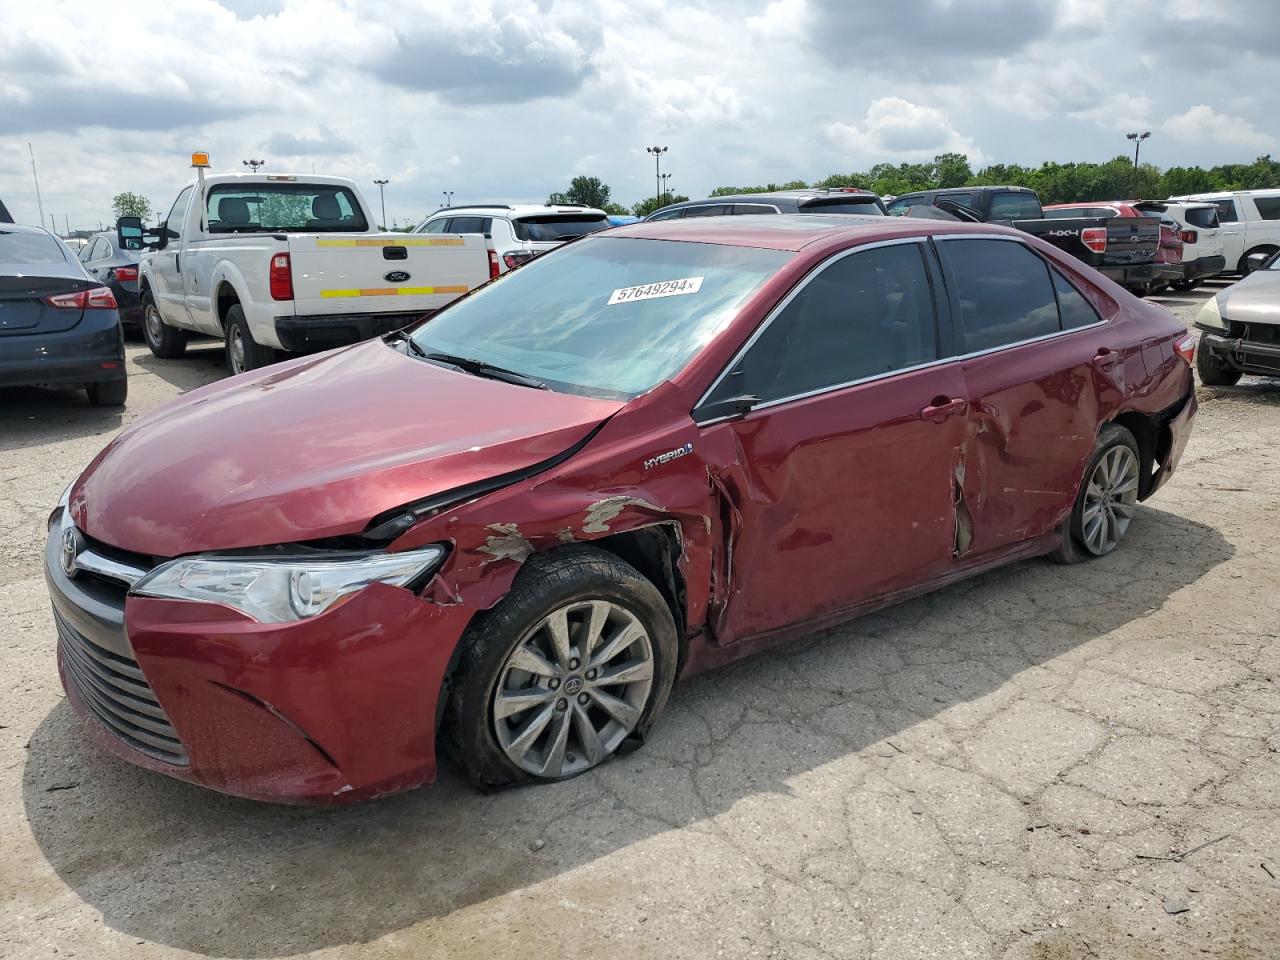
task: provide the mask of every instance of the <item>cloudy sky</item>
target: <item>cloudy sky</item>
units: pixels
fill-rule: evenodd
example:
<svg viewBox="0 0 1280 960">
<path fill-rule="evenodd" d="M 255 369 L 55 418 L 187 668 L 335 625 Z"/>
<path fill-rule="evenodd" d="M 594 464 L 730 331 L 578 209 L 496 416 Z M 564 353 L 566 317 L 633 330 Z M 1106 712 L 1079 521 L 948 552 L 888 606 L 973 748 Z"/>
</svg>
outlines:
<svg viewBox="0 0 1280 960">
<path fill-rule="evenodd" d="M 266 158 L 271 169 L 350 175 L 376 198 L 375 177 L 388 177 L 388 217 L 420 219 L 451 189 L 456 201 L 542 200 L 580 172 L 602 177 L 624 204 L 653 193 L 653 164 L 643 147 L 665 144 L 672 189 L 698 197 L 718 185 L 805 178 L 960 150 L 975 161 L 1103 160 L 1126 151 L 1125 130 L 1152 130 L 1142 156 L 1162 166 L 1227 162 L 1280 151 L 1280 22 L 1269 0 L 466 0 L 0 0 L 0 196 L 19 220 L 37 219 L 27 142 L 35 149 L 46 214 L 82 227 L 108 220 L 111 196 L 131 189 L 166 210 L 188 175 L 189 151 L 206 147 L 217 171 L 240 170 L 245 158 Z"/>
</svg>

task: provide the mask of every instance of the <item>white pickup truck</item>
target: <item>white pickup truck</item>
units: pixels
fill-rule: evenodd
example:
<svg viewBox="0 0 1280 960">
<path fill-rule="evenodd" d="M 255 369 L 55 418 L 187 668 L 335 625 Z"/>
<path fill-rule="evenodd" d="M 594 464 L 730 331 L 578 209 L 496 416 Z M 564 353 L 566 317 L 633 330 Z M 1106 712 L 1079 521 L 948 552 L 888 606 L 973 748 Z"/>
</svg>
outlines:
<svg viewBox="0 0 1280 960">
<path fill-rule="evenodd" d="M 239 373 L 277 361 L 283 352 L 306 353 L 352 343 L 399 329 L 442 307 L 490 278 L 491 262 L 484 237 L 452 235 L 417 236 L 381 232 L 357 186 L 349 179 L 325 176 L 246 174 L 204 176 L 201 168 L 198 179 L 180 192 L 160 230 L 156 247 L 141 258 L 139 282 L 145 340 L 156 357 L 173 358 L 183 354 L 191 333 L 223 338 L 230 372 Z"/>
</svg>

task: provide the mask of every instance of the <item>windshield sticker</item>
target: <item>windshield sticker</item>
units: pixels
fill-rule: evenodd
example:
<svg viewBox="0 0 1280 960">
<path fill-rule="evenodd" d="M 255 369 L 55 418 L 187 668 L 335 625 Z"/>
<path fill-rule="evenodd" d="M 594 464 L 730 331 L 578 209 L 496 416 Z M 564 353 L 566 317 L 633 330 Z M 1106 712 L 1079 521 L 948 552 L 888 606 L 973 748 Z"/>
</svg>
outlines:
<svg viewBox="0 0 1280 960">
<path fill-rule="evenodd" d="M 614 290 L 607 304 L 612 305 L 641 300 L 699 293 L 704 277 L 695 277 L 664 281 L 623 288 Z"/>
</svg>

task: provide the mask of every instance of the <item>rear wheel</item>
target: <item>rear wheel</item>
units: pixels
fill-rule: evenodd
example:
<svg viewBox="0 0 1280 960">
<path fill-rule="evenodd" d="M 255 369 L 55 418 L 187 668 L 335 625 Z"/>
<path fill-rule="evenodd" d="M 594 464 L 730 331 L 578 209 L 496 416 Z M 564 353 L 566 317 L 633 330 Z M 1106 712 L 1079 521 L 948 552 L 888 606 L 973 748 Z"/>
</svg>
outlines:
<svg viewBox="0 0 1280 960">
<path fill-rule="evenodd" d="M 181 357 L 184 353 L 188 342 L 188 335 L 186 331 L 176 329 L 165 324 L 152 295 L 149 291 L 142 297 L 143 319 L 142 327 L 144 339 L 154 356 L 165 359 L 173 359 Z"/>
<path fill-rule="evenodd" d="M 588 771 L 622 750 L 627 742 L 640 743 L 667 700 L 674 679 L 677 653 L 676 629 L 670 609 L 657 588 L 637 570 L 612 554 L 590 547 L 577 547 L 529 557 L 508 596 L 467 634 L 447 708 L 444 743 L 477 786 L 498 786 L 526 780 L 559 780 Z"/>
<path fill-rule="evenodd" d="M 1185 292 L 1192 290 L 1200 286 L 1203 282 L 1202 278 L 1187 280 L 1175 280 L 1170 284 L 1174 289 Z"/>
<path fill-rule="evenodd" d="M 1202 383 L 1207 386 L 1233 386 L 1241 379 L 1242 373 L 1233 367 L 1225 360 L 1206 347 L 1203 341 L 1196 346 L 1195 357 L 1196 369 Z"/>
<path fill-rule="evenodd" d="M 128 380 L 123 378 L 118 380 L 98 382 L 91 384 L 87 387 L 88 400 L 92 406 L 123 406 L 126 402 L 128 390 Z"/>
<path fill-rule="evenodd" d="M 228 310 L 224 323 L 226 360 L 228 368 L 233 375 L 267 366 L 277 361 L 277 352 L 256 342 L 250 331 L 241 306 L 237 303 Z"/>
<path fill-rule="evenodd" d="M 1112 423 L 1104 426 L 1099 434 L 1094 453 L 1089 462 L 1073 509 L 1060 530 L 1064 541 L 1051 557 L 1061 563 L 1075 563 L 1104 556 L 1114 551 L 1126 534 L 1134 515 L 1140 481 L 1140 454 L 1134 435 L 1125 427 Z"/>
</svg>

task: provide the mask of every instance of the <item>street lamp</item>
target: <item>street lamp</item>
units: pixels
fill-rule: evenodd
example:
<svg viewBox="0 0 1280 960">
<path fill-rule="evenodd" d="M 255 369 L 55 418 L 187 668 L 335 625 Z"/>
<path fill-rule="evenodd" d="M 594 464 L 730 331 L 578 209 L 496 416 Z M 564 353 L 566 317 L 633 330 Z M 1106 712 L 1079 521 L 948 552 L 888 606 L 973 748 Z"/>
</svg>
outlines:
<svg viewBox="0 0 1280 960">
<path fill-rule="evenodd" d="M 248 159 L 242 160 L 242 164 L 250 168 L 255 174 L 259 168 L 265 165 L 266 161 L 265 160 Z"/>
<path fill-rule="evenodd" d="M 1136 195 L 1140 146 L 1142 142 L 1151 136 L 1151 131 L 1146 131 L 1141 133 L 1135 132 L 1126 133 L 1126 139 L 1133 141 L 1135 147 L 1133 169 L 1133 189 Z"/>
<path fill-rule="evenodd" d="M 660 175 L 660 179 L 662 184 L 661 194 L 662 192 L 662 201 L 665 205 L 669 201 L 670 190 L 668 182 L 673 175 L 668 172 Z"/>
<path fill-rule="evenodd" d="M 373 182 L 379 186 L 381 210 L 382 216 L 381 220 L 384 231 L 387 223 L 385 209 L 385 199 L 384 188 L 390 181 L 386 179 L 375 179 Z"/>
<path fill-rule="evenodd" d="M 660 162 L 661 156 L 667 152 L 668 147 L 664 146 L 652 146 L 646 148 L 646 152 L 654 156 L 655 162 L 655 182 L 656 188 L 655 199 L 658 206 L 662 206 L 662 190 L 660 168 Z"/>
</svg>

